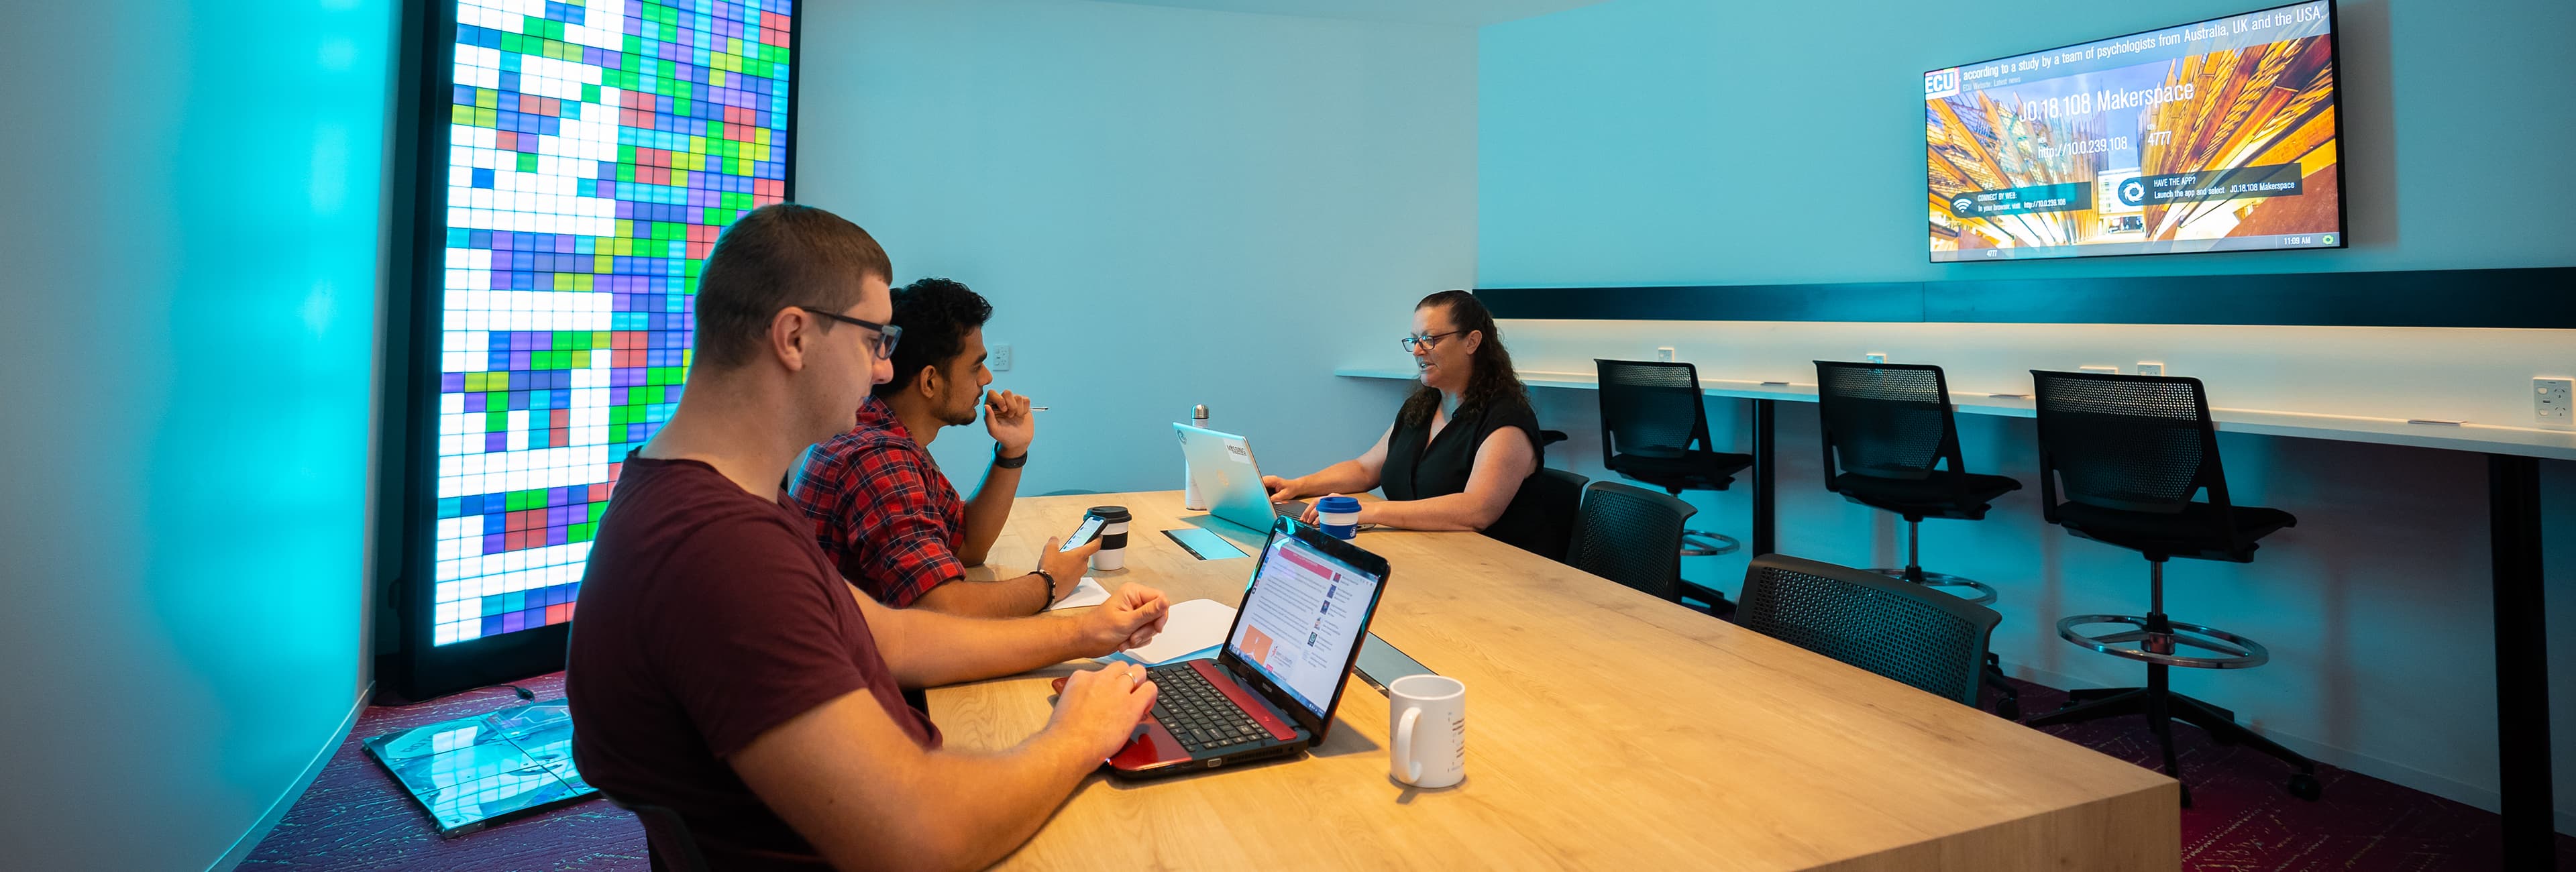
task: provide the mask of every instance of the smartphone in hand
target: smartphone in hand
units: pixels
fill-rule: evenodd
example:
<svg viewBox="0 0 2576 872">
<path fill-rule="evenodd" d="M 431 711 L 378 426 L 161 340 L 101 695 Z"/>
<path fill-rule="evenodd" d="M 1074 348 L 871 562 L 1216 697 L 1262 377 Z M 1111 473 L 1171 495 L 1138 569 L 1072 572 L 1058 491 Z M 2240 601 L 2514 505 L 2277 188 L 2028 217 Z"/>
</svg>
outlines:
<svg viewBox="0 0 2576 872">
<path fill-rule="evenodd" d="M 1087 515 L 1076 531 L 1065 539 L 1059 548 L 1059 552 L 1069 552 L 1086 544 L 1096 537 L 1105 524 L 1106 519 L 1096 515 Z"/>
</svg>

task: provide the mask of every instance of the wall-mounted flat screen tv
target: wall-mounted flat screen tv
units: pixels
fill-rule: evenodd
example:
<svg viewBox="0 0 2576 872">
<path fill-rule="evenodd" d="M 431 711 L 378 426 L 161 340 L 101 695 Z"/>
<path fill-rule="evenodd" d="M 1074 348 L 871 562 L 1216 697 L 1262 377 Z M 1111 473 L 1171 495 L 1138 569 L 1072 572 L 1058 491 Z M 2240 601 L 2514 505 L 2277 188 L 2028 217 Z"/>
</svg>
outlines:
<svg viewBox="0 0 2576 872">
<path fill-rule="evenodd" d="M 2230 251 L 2339 248 L 2347 245 L 2340 171 L 2335 16 L 2332 0 L 2313 0 L 2183 25 L 1925 72 L 1930 260 L 1937 262 Z"/>
</svg>

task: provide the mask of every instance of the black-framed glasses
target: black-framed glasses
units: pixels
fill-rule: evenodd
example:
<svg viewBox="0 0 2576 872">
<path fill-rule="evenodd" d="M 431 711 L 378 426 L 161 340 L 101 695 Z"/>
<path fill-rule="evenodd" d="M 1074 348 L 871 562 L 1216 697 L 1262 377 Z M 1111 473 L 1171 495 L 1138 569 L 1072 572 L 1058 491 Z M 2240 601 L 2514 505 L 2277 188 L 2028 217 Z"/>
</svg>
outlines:
<svg viewBox="0 0 2576 872">
<path fill-rule="evenodd" d="M 1461 330 L 1454 330 L 1443 333 L 1404 337 L 1401 341 L 1403 348 L 1409 353 L 1414 352 L 1418 346 L 1425 350 L 1436 348 L 1438 341 L 1443 338 L 1465 332 Z"/>
<path fill-rule="evenodd" d="M 816 307 L 799 305 L 795 308 L 836 321 L 853 325 L 873 331 L 877 336 L 869 345 L 879 359 L 890 359 L 899 341 L 902 331 L 902 327 L 869 321 L 842 315 Z"/>
</svg>

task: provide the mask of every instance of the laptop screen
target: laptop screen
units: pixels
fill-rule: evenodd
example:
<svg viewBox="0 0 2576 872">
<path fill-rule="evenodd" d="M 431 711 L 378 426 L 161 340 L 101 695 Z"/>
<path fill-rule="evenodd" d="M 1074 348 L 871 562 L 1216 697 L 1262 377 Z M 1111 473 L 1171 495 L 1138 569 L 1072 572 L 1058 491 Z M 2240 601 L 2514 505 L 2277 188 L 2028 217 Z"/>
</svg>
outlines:
<svg viewBox="0 0 2576 872">
<path fill-rule="evenodd" d="M 1271 539 L 1242 607 L 1243 614 L 1227 647 L 1234 656 L 1256 668 L 1318 718 L 1325 718 L 1374 603 L 1382 579 L 1331 557 L 1292 536 L 1280 535 Z"/>
</svg>

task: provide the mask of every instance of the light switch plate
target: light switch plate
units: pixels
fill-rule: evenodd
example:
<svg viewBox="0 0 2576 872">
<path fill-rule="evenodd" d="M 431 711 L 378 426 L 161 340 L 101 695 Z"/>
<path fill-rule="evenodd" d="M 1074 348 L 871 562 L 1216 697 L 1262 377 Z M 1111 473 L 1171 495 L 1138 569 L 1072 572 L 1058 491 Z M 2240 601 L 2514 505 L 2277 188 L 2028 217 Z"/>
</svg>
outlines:
<svg viewBox="0 0 2576 872">
<path fill-rule="evenodd" d="M 2119 367 L 2112 365 L 2084 365 L 2079 367 L 2081 372 L 2108 374 L 2120 374 Z"/>
<path fill-rule="evenodd" d="M 1673 362 L 1675 358 L 1675 349 L 1671 347 L 1657 347 L 1657 361 L 1666 363 Z"/>
<path fill-rule="evenodd" d="M 2137 365 L 2136 374 L 2146 376 L 2161 376 L 2165 374 L 2165 368 L 2163 363 L 2154 361 L 2139 361 Z"/>
</svg>

